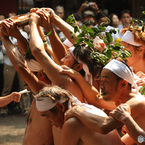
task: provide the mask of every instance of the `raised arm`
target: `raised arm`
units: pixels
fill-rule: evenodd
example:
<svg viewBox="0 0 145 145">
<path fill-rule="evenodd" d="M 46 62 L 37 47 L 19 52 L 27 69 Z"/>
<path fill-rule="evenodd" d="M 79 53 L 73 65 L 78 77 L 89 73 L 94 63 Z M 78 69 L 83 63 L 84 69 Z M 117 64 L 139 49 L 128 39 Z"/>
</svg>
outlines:
<svg viewBox="0 0 145 145">
<path fill-rule="evenodd" d="M 31 9 L 31 11 L 35 11 L 36 15 L 37 14 L 41 17 L 42 23 L 41 23 L 43 28 L 46 30 L 47 34 L 50 33 L 52 34 L 48 36 L 50 37 L 49 38 L 53 52 L 59 64 L 60 64 L 60 60 L 65 56 L 66 50 L 65 45 L 63 44 L 55 31 L 55 30 L 50 21 L 50 12 L 49 12 L 44 9 Z"/>
<path fill-rule="evenodd" d="M 40 18 L 37 14 L 33 13 L 31 16 L 30 21 L 30 46 L 32 53 L 37 60 L 45 71 L 48 77 L 52 82 L 53 84 L 57 85 L 62 86 L 66 89 L 70 91 L 73 95 L 77 96 L 81 101 L 83 101 L 82 96 L 81 90 L 79 88 L 72 80 L 69 76 L 60 74 L 59 72 L 62 68 L 53 61 L 46 52 L 44 48 L 43 42 L 40 36 L 38 29 L 38 25 L 41 23 Z"/>
<path fill-rule="evenodd" d="M 14 24 L 12 20 L 8 20 L 6 21 L 5 21 L 1 24 L 2 26 L 0 34 L 1 34 L 1 39 L 6 49 L 8 55 L 12 63 L 16 70 L 21 76 L 23 80 L 27 83 L 31 90 L 31 91 L 35 93 L 35 94 L 39 92 L 39 90 L 45 86 L 46 84 L 42 83 L 44 82 L 39 81 L 37 77 L 31 72 L 27 65 L 27 63 L 24 58 L 22 54 L 19 51 L 11 42 L 9 39 L 9 35 L 10 37 L 12 33 L 11 34 L 11 29 L 13 29 L 13 26 Z"/>
<path fill-rule="evenodd" d="M 52 48 L 47 44 L 47 40 L 43 31 L 41 27 L 38 27 L 38 30 L 41 38 L 44 41 L 44 48 L 45 48 L 45 50 L 53 59 L 56 63 L 60 64 L 60 62 L 59 60 L 53 51 Z M 57 41 L 56 42 L 57 42 Z M 57 44 L 57 43 L 56 43 Z M 58 53 L 58 52 L 57 53 Z M 60 54 L 61 54 L 61 53 Z"/>
<path fill-rule="evenodd" d="M 63 69 L 59 72 L 62 74 L 66 74 L 68 75 L 78 83 L 80 88 L 81 88 L 82 91 L 86 100 L 88 101 L 88 103 L 93 105 L 97 107 L 102 109 L 103 108 L 109 110 L 113 110 L 115 108 L 115 104 L 113 102 L 109 102 L 102 99 L 104 98 L 100 97 L 99 98 L 99 93 L 97 89 L 93 86 L 88 83 L 81 74 L 74 70 L 66 66 L 62 66 Z"/>
<path fill-rule="evenodd" d="M 74 28 L 62 19 L 57 15 L 55 14 L 53 10 L 49 8 L 45 8 L 46 11 L 50 12 L 50 18 L 51 22 L 59 28 L 64 34 L 73 45 L 74 43 L 74 39 L 72 39 L 72 34 L 70 33 L 74 33 Z"/>
</svg>

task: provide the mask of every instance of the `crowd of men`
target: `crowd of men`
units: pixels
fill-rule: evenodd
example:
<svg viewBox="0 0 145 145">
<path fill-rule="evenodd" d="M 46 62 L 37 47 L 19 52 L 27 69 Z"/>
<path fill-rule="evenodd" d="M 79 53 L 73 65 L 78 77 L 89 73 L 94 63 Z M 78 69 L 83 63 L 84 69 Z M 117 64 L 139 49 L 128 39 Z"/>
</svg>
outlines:
<svg viewBox="0 0 145 145">
<path fill-rule="evenodd" d="M 132 55 L 125 60 L 119 58 L 111 59 L 105 64 L 97 61 L 92 57 L 92 53 L 102 54 L 104 48 L 108 46 L 103 40 L 100 34 L 93 40 L 93 47 L 82 40 L 80 44 L 76 44 L 79 33 L 74 33 L 74 28 L 59 16 L 50 8 L 34 8 L 30 10 L 29 21 L 29 26 L 30 30 L 29 41 L 23 36 L 14 20 L 10 18 L 5 20 L 1 23 L 0 36 L 9 58 L 15 69 L 27 86 L 27 90 L 33 91 L 34 97 L 28 112 L 24 140 L 24 145 L 69 145 L 113 145 L 145 144 L 144 140 L 145 136 L 145 126 L 144 122 L 145 118 L 144 114 L 145 108 L 145 97 L 139 91 L 144 87 L 145 81 L 145 33 L 142 28 L 134 26 L 130 27 L 131 17 L 129 11 L 122 11 L 122 22 L 120 28 L 124 30 L 112 35 L 113 39 L 112 43 L 119 42 L 126 50 L 130 51 Z M 94 27 L 98 29 L 102 26 L 102 22 L 107 22 L 107 17 L 99 9 L 96 3 L 89 3 L 84 2 L 77 13 L 73 15 L 77 18 L 82 13 L 82 19 L 81 23 L 87 24 L 86 29 Z M 20 94 L 15 92 L 0 99 L 0 107 L 4 106 L 13 101 L 20 102 Z M 106 27 L 104 31 L 108 32 L 113 28 L 118 31 L 116 24 Z M 17 39 L 17 47 L 12 41 L 10 37 Z M 58 37 L 60 32 L 64 35 L 63 40 Z M 118 130 L 121 126 L 123 134 L 121 135 Z M 48 39 L 43 30 L 48 34 Z M 78 24 L 80 24 L 80 19 L 77 20 Z M 49 39 L 50 44 L 46 43 Z M 63 7 L 57 7 L 61 9 Z M 114 15 L 112 15 L 112 21 Z M 102 36 L 104 36 L 103 31 Z"/>
</svg>

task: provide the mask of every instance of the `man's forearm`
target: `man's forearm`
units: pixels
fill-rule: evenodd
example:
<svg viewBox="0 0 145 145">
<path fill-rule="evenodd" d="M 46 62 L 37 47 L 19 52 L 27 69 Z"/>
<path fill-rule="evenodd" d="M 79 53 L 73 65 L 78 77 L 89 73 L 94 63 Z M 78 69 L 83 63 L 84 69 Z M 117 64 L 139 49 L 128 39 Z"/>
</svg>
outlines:
<svg viewBox="0 0 145 145">
<path fill-rule="evenodd" d="M 0 97 L 0 107 L 6 106 L 8 104 L 13 101 L 14 100 L 12 100 L 10 95 L 4 97 Z"/>
<path fill-rule="evenodd" d="M 39 92 L 39 90 L 43 88 L 46 84 L 42 83 L 44 82 L 39 81 L 37 77 L 30 71 L 26 64 L 27 63 L 20 52 L 18 50 L 10 41 L 9 38 L 3 38 L 2 40 L 5 47 L 8 55 L 12 63 L 16 70 L 21 76 L 23 79 L 29 86 L 32 92 L 36 93 L 35 94 Z"/>
<path fill-rule="evenodd" d="M 74 44 L 74 39 L 72 39 L 72 35 L 71 32 L 74 33 L 74 28 L 59 17 L 60 16 L 54 15 L 55 16 L 51 18 L 51 22 L 57 26 L 64 34 L 66 37 L 66 39 L 67 37 L 69 41 Z"/>
<path fill-rule="evenodd" d="M 123 122 L 126 126 L 128 131 L 128 133 L 136 142 L 137 144 L 138 142 L 138 138 L 140 135 L 144 137 L 145 139 L 145 131 L 142 131 L 144 130 L 139 127 L 139 126 L 130 115 L 127 117 L 126 118 Z"/>
<path fill-rule="evenodd" d="M 92 114 L 86 111 L 81 112 L 77 111 L 76 110 L 75 115 L 84 125 L 90 129 L 100 133 L 102 134 L 106 134 L 111 131 L 115 129 L 116 129 L 122 125 L 122 123 L 116 120 L 112 117 L 111 116 L 107 117 L 105 117 L 97 115 Z"/>
</svg>

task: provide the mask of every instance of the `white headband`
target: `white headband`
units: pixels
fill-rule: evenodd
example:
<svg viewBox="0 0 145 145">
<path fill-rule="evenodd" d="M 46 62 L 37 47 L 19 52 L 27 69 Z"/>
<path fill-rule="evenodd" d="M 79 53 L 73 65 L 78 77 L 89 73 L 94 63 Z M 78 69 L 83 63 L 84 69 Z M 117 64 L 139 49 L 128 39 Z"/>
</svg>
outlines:
<svg viewBox="0 0 145 145">
<path fill-rule="evenodd" d="M 39 72 L 38 71 L 42 70 L 42 68 L 40 64 L 35 60 L 33 59 L 29 59 L 31 60 L 26 60 L 27 62 L 28 67 L 31 71 L 35 72 Z"/>
<path fill-rule="evenodd" d="M 83 69 L 85 72 L 85 79 L 88 83 L 92 85 L 92 75 L 89 70 L 88 66 L 80 60 L 78 58 L 77 60 L 75 56 L 74 56 L 73 52 L 75 48 L 74 46 L 72 47 L 70 47 L 69 50 L 73 56 L 78 62 L 83 64 Z"/>
<path fill-rule="evenodd" d="M 125 42 L 134 46 L 140 46 L 142 45 L 134 41 L 134 36 L 132 32 L 130 31 L 126 31 L 124 35 L 122 37 L 121 41 L 124 42 Z"/>
<path fill-rule="evenodd" d="M 67 98 L 62 98 L 58 101 L 54 101 L 49 97 L 39 97 L 41 98 L 36 98 L 36 107 L 38 111 L 47 111 L 51 109 L 56 106 L 57 103 L 60 102 L 58 103 L 63 103 L 67 101 L 69 99 Z"/>
<path fill-rule="evenodd" d="M 123 63 L 117 60 L 114 59 L 108 63 L 103 69 L 107 69 L 114 73 L 115 74 L 119 77 L 126 80 L 128 82 L 132 85 L 134 85 L 134 76 L 131 70 Z"/>
</svg>

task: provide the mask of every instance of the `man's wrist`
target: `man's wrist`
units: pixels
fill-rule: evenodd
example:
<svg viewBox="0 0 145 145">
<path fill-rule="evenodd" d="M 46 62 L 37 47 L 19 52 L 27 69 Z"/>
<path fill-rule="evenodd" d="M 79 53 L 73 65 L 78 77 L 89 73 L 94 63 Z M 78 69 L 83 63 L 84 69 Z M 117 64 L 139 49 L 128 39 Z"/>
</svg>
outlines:
<svg viewBox="0 0 145 145">
<path fill-rule="evenodd" d="M 55 14 L 52 16 L 50 16 L 50 21 L 54 24 L 61 18 L 57 15 Z"/>
<path fill-rule="evenodd" d="M 125 124 L 129 121 L 131 116 L 130 115 L 129 113 L 125 115 L 120 121 L 124 124 Z"/>
</svg>

